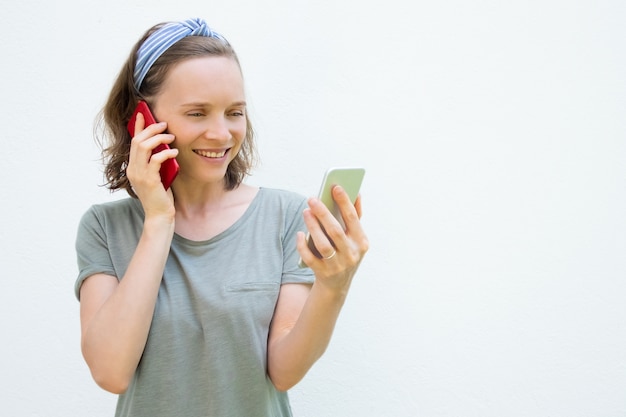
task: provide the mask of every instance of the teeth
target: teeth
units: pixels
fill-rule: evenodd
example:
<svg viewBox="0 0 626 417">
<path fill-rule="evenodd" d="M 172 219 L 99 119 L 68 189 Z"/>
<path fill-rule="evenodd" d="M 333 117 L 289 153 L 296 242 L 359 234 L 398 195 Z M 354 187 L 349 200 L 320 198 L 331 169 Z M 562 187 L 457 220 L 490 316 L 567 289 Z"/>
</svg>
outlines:
<svg viewBox="0 0 626 417">
<path fill-rule="evenodd" d="M 202 156 L 210 158 L 220 158 L 224 156 L 225 155 L 225 151 L 219 152 L 220 153 L 213 152 L 209 152 L 201 150 L 195 150 L 196 153 Z"/>
</svg>

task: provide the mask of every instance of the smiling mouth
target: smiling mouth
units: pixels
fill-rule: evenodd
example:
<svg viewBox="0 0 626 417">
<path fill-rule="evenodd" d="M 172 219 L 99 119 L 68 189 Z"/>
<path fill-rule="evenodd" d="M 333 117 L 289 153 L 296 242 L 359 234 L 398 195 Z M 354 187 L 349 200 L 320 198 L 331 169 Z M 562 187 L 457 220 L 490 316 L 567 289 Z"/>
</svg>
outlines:
<svg viewBox="0 0 626 417">
<path fill-rule="evenodd" d="M 208 158 L 214 158 L 218 159 L 223 157 L 227 151 L 227 150 L 222 151 L 218 152 L 199 150 L 194 150 L 195 153 L 201 156 Z"/>
</svg>

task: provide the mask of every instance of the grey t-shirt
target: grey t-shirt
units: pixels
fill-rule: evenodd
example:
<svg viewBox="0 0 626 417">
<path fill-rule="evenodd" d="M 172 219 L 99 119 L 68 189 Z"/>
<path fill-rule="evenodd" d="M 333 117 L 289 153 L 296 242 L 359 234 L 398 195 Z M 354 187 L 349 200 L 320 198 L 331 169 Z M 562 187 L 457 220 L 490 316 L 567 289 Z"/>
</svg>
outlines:
<svg viewBox="0 0 626 417">
<path fill-rule="evenodd" d="M 314 278 L 311 269 L 298 267 L 299 256 L 295 244 L 296 231 L 305 229 L 302 212 L 306 205 L 305 197 L 288 191 L 261 188 L 244 215 L 226 231 L 207 241 L 192 241 L 175 234 L 172 241 L 160 288 L 150 331 L 144 353 L 128 390 L 119 397 L 116 416 L 149 417 L 169 416 L 264 417 L 292 416 L 286 392 L 277 392 L 267 375 L 267 336 L 281 284 L 288 283 L 312 283 Z M 106 273 L 122 279 L 141 234 L 143 222 L 143 211 L 139 200 L 129 198 L 93 206 L 82 217 L 78 230 L 76 245 L 79 275 L 75 285 L 76 297 L 85 278 L 97 273 Z"/>
</svg>

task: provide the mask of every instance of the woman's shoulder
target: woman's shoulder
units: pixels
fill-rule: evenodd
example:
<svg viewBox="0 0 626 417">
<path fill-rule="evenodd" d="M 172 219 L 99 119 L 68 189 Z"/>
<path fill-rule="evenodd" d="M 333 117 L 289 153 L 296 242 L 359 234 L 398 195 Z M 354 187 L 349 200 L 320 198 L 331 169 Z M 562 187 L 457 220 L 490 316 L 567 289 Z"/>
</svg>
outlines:
<svg viewBox="0 0 626 417">
<path fill-rule="evenodd" d="M 138 209 L 142 211 L 141 205 L 138 199 L 129 197 L 126 197 L 115 200 L 97 203 L 92 204 L 89 210 L 101 212 L 106 213 L 117 213 L 131 210 L 134 211 Z"/>
<path fill-rule="evenodd" d="M 290 190 L 277 188 L 267 187 L 260 187 L 259 192 L 259 196 L 263 199 L 271 201 L 300 205 L 306 202 L 306 197 L 300 193 Z"/>
<path fill-rule="evenodd" d="M 83 215 L 83 220 L 90 218 L 96 218 L 105 221 L 108 219 L 128 219 L 143 215 L 143 210 L 138 199 L 128 197 L 120 199 L 92 204 L 85 212 Z"/>
</svg>

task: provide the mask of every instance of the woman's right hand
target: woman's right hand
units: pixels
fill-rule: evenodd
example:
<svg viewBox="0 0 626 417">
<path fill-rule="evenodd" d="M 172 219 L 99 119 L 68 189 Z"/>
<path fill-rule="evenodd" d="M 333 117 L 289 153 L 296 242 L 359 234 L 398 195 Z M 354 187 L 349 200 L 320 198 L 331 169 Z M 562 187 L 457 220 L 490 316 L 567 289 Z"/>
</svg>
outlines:
<svg viewBox="0 0 626 417">
<path fill-rule="evenodd" d="M 131 141 L 131 146 L 128 165 L 126 169 L 126 174 L 134 190 L 142 204 L 146 217 L 157 216 L 173 216 L 175 211 L 171 188 L 166 191 L 162 184 L 159 171 L 164 160 L 177 157 L 178 150 L 173 148 L 152 154 L 153 149 L 162 144 L 170 144 L 175 139 L 174 135 L 165 132 L 168 125 L 164 122 L 156 123 L 144 128 L 145 121 L 143 115 L 138 113 L 135 123 L 135 134 Z"/>
</svg>

